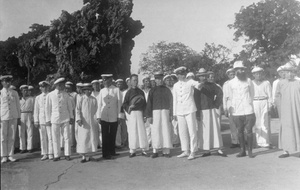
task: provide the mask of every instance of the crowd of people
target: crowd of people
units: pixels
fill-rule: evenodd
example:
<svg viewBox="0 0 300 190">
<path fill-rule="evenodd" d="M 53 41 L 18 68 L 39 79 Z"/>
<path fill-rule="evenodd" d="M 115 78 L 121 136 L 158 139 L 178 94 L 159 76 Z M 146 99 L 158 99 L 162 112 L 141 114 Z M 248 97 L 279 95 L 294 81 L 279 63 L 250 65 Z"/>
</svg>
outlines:
<svg viewBox="0 0 300 190">
<path fill-rule="evenodd" d="M 228 157 L 223 150 L 223 141 L 221 133 L 221 117 L 222 113 L 229 118 L 229 122 L 231 134 L 231 148 L 240 148 L 240 152 L 235 156 L 255 158 L 252 152 L 254 147 L 274 148 L 270 141 L 270 110 L 277 110 L 280 120 L 279 147 L 284 152 L 278 157 L 283 158 L 289 157 L 291 153 L 300 152 L 300 81 L 297 75 L 297 69 L 289 62 L 277 69 L 279 77 L 272 85 L 264 77 L 264 69 L 256 66 L 252 70 L 253 80 L 247 77 L 246 68 L 241 61 L 236 61 L 232 67 L 226 71 L 228 79 L 222 87 L 214 81 L 214 73 L 201 68 L 196 73 L 190 72 L 183 66 L 174 70 L 174 74 L 155 73 L 153 77 L 144 76 L 142 87 L 138 85 L 138 75 L 133 74 L 124 81 L 120 79 L 113 81 L 113 74 L 101 74 L 102 80 L 94 80 L 90 83 L 76 83 L 76 92 L 73 92 L 74 84 L 64 78 L 58 78 L 54 82 L 50 93 L 51 85 L 47 80 L 39 83 L 40 94 L 34 97 L 31 93 L 33 86 L 23 85 L 19 87 L 22 94 L 21 99 L 11 84 L 13 77 L 9 75 L 2 75 L 0 79 L 3 87 L 0 93 L 1 149 L 1 163 L 18 161 L 14 156 L 15 148 L 16 131 L 18 131 L 20 153 L 33 152 L 33 131 L 34 127 L 39 129 L 42 160 L 48 160 L 59 161 L 62 156 L 61 150 L 63 150 L 65 159 L 70 161 L 73 147 L 81 157 L 81 164 L 94 159 L 92 155 L 101 147 L 103 159 L 111 159 L 119 155 L 116 151 L 116 147 L 129 147 L 129 158 L 137 156 L 137 150 L 142 151 L 138 154 L 146 157 L 150 156 L 148 149 L 152 148 L 151 158 L 163 157 L 170 158 L 172 147 L 181 147 L 182 153 L 176 156 L 193 160 L 198 149 L 203 150 L 201 157 L 209 156 L 214 153 L 223 157 Z"/>
</svg>

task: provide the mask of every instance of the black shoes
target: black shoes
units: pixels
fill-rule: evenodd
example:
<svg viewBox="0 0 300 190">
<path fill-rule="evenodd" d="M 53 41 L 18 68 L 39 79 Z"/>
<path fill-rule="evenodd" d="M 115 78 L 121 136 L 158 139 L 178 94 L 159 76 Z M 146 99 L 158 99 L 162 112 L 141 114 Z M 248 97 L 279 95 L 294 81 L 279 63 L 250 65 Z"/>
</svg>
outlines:
<svg viewBox="0 0 300 190">
<path fill-rule="evenodd" d="M 207 152 L 203 154 L 202 153 L 201 157 L 206 157 L 211 155 L 211 153 L 209 152 Z"/>
<path fill-rule="evenodd" d="M 149 157 L 149 156 L 146 152 L 142 152 L 141 155 L 145 157 Z"/>
<path fill-rule="evenodd" d="M 60 160 L 60 157 L 57 157 L 52 160 L 55 162 Z"/>
<path fill-rule="evenodd" d="M 28 150 L 28 153 L 32 153 L 35 152 L 31 149 L 32 150 Z"/>
<path fill-rule="evenodd" d="M 232 148 L 237 148 L 241 146 L 238 144 L 233 144 L 229 147 Z"/>
<path fill-rule="evenodd" d="M 27 150 L 22 150 L 21 149 L 20 154 L 23 154 L 27 152 Z"/>
<path fill-rule="evenodd" d="M 129 158 L 135 157 L 136 155 L 136 153 L 130 153 Z"/>
<path fill-rule="evenodd" d="M 171 158 L 171 155 L 169 154 L 163 154 L 163 156 L 167 158 Z"/>
<path fill-rule="evenodd" d="M 286 158 L 290 156 L 289 154 L 283 154 L 278 157 L 280 158 Z"/>
<path fill-rule="evenodd" d="M 223 152 L 219 150 L 218 152 L 217 150 L 217 153 L 218 155 L 223 157 L 227 157 L 227 155 Z"/>
<path fill-rule="evenodd" d="M 151 157 L 152 158 L 157 158 L 158 157 L 158 153 L 153 153 Z"/>
<path fill-rule="evenodd" d="M 70 156 L 65 156 L 65 160 L 70 161 L 71 160 Z"/>
</svg>

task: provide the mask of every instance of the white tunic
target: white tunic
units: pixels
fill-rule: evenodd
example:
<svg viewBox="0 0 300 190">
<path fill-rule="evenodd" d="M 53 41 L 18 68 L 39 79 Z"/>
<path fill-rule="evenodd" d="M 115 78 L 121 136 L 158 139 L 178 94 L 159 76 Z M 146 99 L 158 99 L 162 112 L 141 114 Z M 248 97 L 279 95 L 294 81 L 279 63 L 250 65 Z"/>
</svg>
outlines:
<svg viewBox="0 0 300 190">
<path fill-rule="evenodd" d="M 96 125 L 94 116 L 97 110 L 97 103 L 96 98 L 92 96 L 88 97 L 89 96 L 84 95 L 78 103 L 76 107 L 76 117 L 77 121 L 80 120 L 82 121 L 82 125 L 78 127 L 78 133 L 77 152 L 80 153 L 84 153 L 93 152 L 97 151 L 98 139 L 98 126 Z"/>
</svg>

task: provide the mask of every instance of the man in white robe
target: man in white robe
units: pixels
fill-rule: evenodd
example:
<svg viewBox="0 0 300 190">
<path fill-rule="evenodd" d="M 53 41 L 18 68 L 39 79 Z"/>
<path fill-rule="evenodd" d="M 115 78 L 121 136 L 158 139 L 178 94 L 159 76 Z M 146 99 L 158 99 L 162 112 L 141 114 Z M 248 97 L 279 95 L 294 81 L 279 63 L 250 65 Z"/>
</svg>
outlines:
<svg viewBox="0 0 300 190">
<path fill-rule="evenodd" d="M 272 91 L 271 86 L 269 81 L 265 80 L 263 80 L 263 69 L 259 67 L 255 67 L 252 69 L 252 73 L 254 77 L 253 83 L 254 89 L 254 97 L 253 101 L 254 111 L 256 118 L 256 122 L 254 128 L 254 130 L 256 138 L 256 145 L 259 147 L 271 148 L 270 145 L 270 137 L 271 133 L 270 128 L 270 118 L 269 114 L 272 104 Z"/>
<path fill-rule="evenodd" d="M 97 100 L 100 93 L 101 87 L 101 85 L 100 80 L 94 80 L 91 82 L 93 90 L 91 96 L 95 97 L 96 99 Z M 98 127 L 98 146 L 97 146 L 98 148 L 102 147 L 102 141 L 101 128 L 101 124 L 98 123 L 96 113 L 95 115 L 95 121 Z M 103 84 L 103 81 L 101 78 L 102 82 Z"/>
<path fill-rule="evenodd" d="M 123 110 L 125 113 L 127 121 L 128 120 L 127 124 L 128 132 L 128 136 L 130 153 L 129 157 L 131 158 L 136 156 L 136 152 L 138 148 L 142 149 L 142 154 L 140 155 L 148 157 L 148 155 L 145 151 L 149 149 L 149 145 L 148 142 L 145 128 L 144 123 L 144 118 L 143 113 L 145 109 L 146 105 L 145 96 L 143 91 L 137 87 L 138 85 L 138 75 L 134 74 L 132 74 L 130 78 L 131 83 L 131 87 L 126 93 L 123 104 Z"/>
<path fill-rule="evenodd" d="M 45 81 L 41 81 L 39 84 L 41 92 L 43 92 L 38 96 L 36 97 L 34 107 L 34 123 L 35 127 L 39 129 L 40 134 L 41 150 L 41 155 L 43 155 L 41 159 L 43 161 L 47 159 L 52 160 L 53 158 L 53 144 L 52 137 L 51 126 L 46 126 L 46 113 L 45 109 L 46 101 L 46 96 L 48 95 L 50 86 L 49 82 Z"/>
<path fill-rule="evenodd" d="M 59 161 L 61 155 L 60 142 L 60 135 L 62 134 L 64 141 L 64 154 L 67 161 L 71 160 L 70 155 L 71 157 L 71 147 L 69 137 L 70 139 L 70 129 L 69 124 L 74 122 L 73 109 L 71 99 L 68 94 L 64 91 L 65 87 L 65 78 L 59 78 L 54 82 L 55 90 L 49 93 L 46 98 L 46 126 L 51 126 L 52 131 L 53 145 L 54 157 L 53 161 Z"/>
<path fill-rule="evenodd" d="M 91 96 L 92 92 L 92 84 L 88 83 L 84 83 L 83 86 L 82 91 L 83 89 L 84 94 L 78 103 L 76 107 L 76 117 L 78 125 L 78 134 L 77 153 L 79 153 L 82 157 L 81 163 L 83 163 L 89 161 L 92 157 L 87 155 L 89 154 L 88 153 L 97 151 L 98 139 L 98 127 L 96 122 L 95 121 L 95 115 L 97 111 L 97 101 L 95 97 Z"/>
<path fill-rule="evenodd" d="M 171 147 L 172 149 L 172 142 L 171 129 L 172 127 L 170 123 L 171 119 L 172 113 L 173 98 L 170 89 L 163 85 L 163 73 L 156 73 L 155 75 L 156 87 L 152 88 L 149 93 L 145 114 L 148 119 L 150 124 L 152 124 L 151 129 L 153 153 L 152 158 L 158 158 L 158 149 L 162 149 L 163 156 L 169 158 L 171 157 L 170 152 Z"/>
</svg>

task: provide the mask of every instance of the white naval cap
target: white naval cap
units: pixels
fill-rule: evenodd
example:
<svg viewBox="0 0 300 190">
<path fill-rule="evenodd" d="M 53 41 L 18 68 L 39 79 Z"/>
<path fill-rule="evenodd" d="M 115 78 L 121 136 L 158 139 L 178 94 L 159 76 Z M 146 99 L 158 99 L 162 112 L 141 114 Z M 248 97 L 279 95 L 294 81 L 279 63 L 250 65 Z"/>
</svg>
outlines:
<svg viewBox="0 0 300 190">
<path fill-rule="evenodd" d="M 163 78 L 163 81 L 166 79 L 171 77 L 171 75 L 167 75 L 169 74 L 165 75 Z"/>
<path fill-rule="evenodd" d="M 122 79 L 118 79 L 114 82 L 124 82 L 124 80 Z"/>
<path fill-rule="evenodd" d="M 91 83 L 91 84 L 96 83 L 100 83 L 100 81 L 98 80 L 93 80 Z"/>
<path fill-rule="evenodd" d="M 54 86 L 55 85 L 59 83 L 65 82 L 65 78 L 63 77 L 59 78 L 54 82 Z"/>
<path fill-rule="evenodd" d="M 24 88 L 27 88 L 28 90 L 28 85 L 22 85 L 18 88 L 21 90 Z"/>
<path fill-rule="evenodd" d="M 16 90 L 16 87 L 14 85 L 10 85 L 10 87 L 8 88 L 15 90 Z"/>
<path fill-rule="evenodd" d="M 187 70 L 188 69 L 184 66 L 183 66 L 176 68 L 174 71 L 174 73 L 178 74 L 179 73 L 186 72 Z"/>
<path fill-rule="evenodd" d="M 102 74 L 101 77 L 105 77 L 108 78 L 113 77 L 113 74 Z"/>
<path fill-rule="evenodd" d="M 1 77 L 0 75 L 0 80 L 8 79 L 12 79 L 14 77 L 11 75 L 2 75 Z"/>
<path fill-rule="evenodd" d="M 34 89 L 34 87 L 30 85 L 28 86 L 28 90 L 30 90 Z"/>
<path fill-rule="evenodd" d="M 76 86 L 78 87 L 82 87 L 83 84 L 81 83 L 77 83 Z"/>
<path fill-rule="evenodd" d="M 229 72 L 234 72 L 234 68 L 229 68 L 226 72 L 227 75 Z"/>
<path fill-rule="evenodd" d="M 39 86 L 41 86 L 45 84 L 49 85 L 51 84 L 47 81 L 40 81 L 39 84 Z"/>
<path fill-rule="evenodd" d="M 186 76 L 187 77 L 195 77 L 194 73 L 193 72 L 189 72 Z"/>
<path fill-rule="evenodd" d="M 253 73 L 263 71 L 263 68 L 256 66 L 252 69 L 251 73 L 252 72 Z"/>
</svg>

